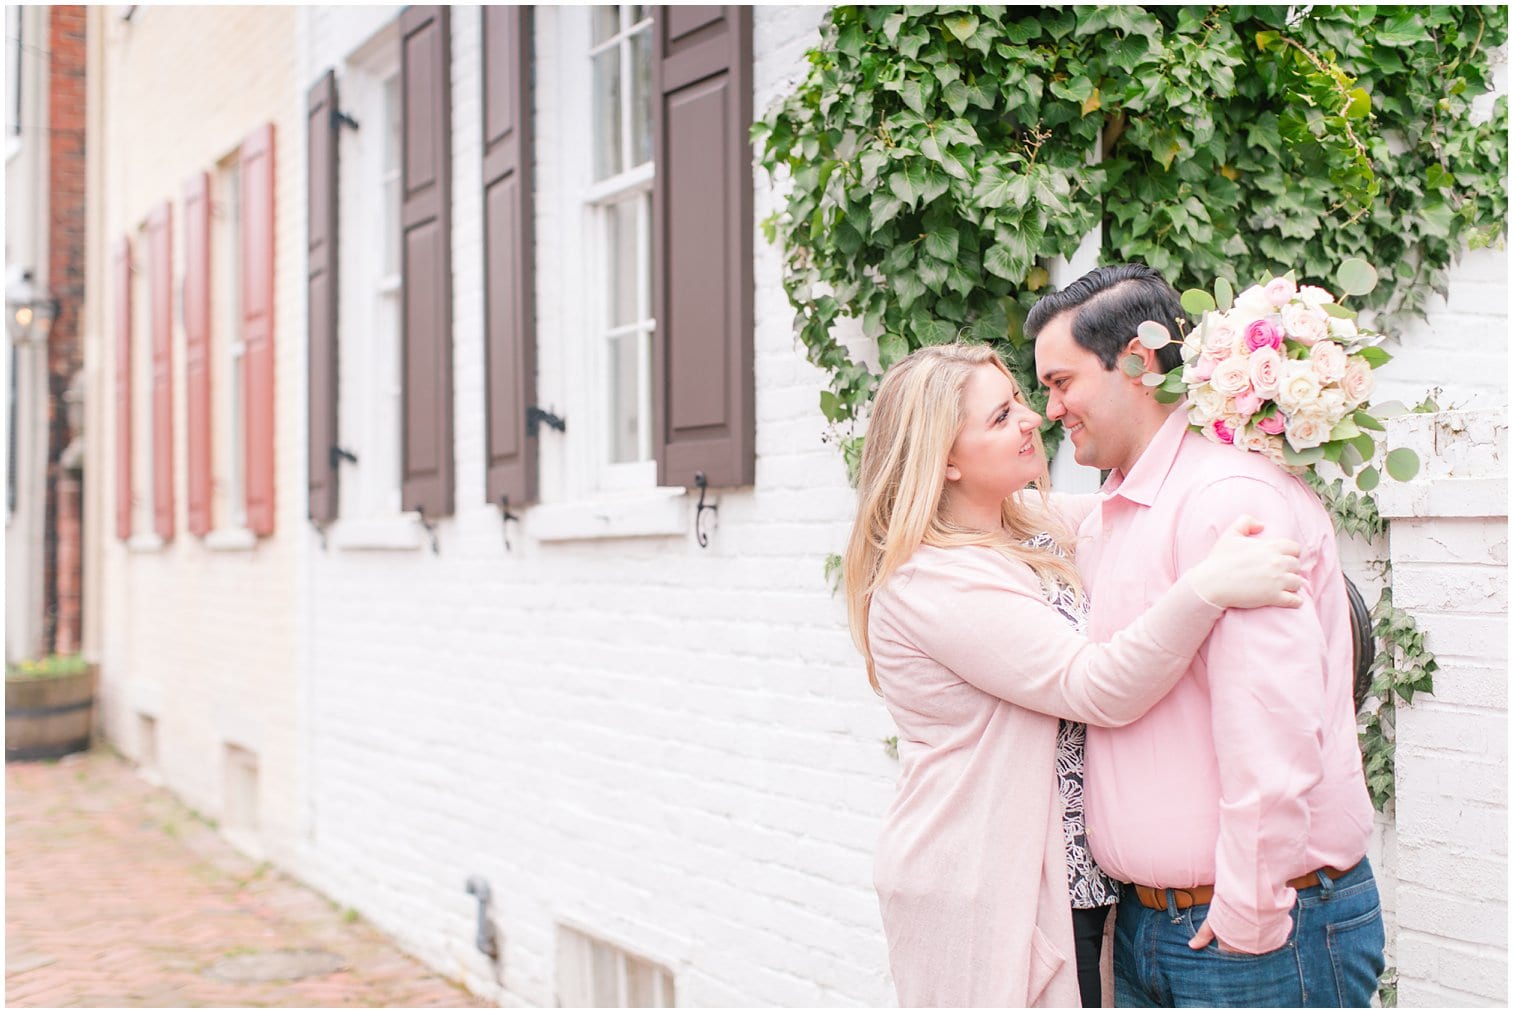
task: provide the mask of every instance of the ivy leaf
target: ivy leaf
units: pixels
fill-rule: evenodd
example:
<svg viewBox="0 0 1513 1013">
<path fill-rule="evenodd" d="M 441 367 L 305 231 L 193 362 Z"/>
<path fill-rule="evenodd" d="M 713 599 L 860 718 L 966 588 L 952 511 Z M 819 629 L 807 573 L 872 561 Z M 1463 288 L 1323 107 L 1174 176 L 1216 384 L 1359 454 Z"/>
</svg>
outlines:
<svg viewBox="0 0 1513 1013">
<path fill-rule="evenodd" d="M 1357 410 L 1353 416 L 1356 423 L 1361 429 L 1379 432 L 1385 431 L 1385 426 L 1374 416 L 1369 411 L 1363 410 Z"/>
<path fill-rule="evenodd" d="M 998 166 L 987 166 L 982 169 L 977 183 L 973 190 L 973 198 L 978 207 L 985 209 L 996 209 L 1008 203 L 1018 178 L 1006 177 Z"/>
<path fill-rule="evenodd" d="M 1387 453 L 1385 464 L 1388 474 L 1394 479 L 1400 482 L 1406 482 L 1415 477 L 1420 468 L 1420 461 L 1417 454 L 1413 450 L 1406 448 L 1399 448 Z"/>
<path fill-rule="evenodd" d="M 1342 114 L 1348 119 L 1360 119 L 1370 115 L 1371 109 L 1371 98 L 1364 88 L 1357 87 L 1347 93 L 1349 100 Z"/>
<path fill-rule="evenodd" d="M 1374 368 L 1378 368 L 1391 361 L 1392 355 L 1378 346 L 1366 346 L 1353 353 L 1351 357 L 1359 357 L 1363 359 Z"/>
<path fill-rule="evenodd" d="M 878 342 L 880 366 L 885 370 L 894 363 L 908 355 L 910 351 L 908 341 L 900 334 L 889 332 L 882 335 Z"/>
<path fill-rule="evenodd" d="M 924 87 L 918 79 L 909 78 L 903 81 L 899 90 L 900 97 L 906 106 L 921 116 L 925 116 Z"/>
<path fill-rule="evenodd" d="M 1029 255 L 1020 243 L 1018 250 L 1013 248 L 1015 244 L 1011 242 L 1000 242 L 991 247 L 983 259 L 984 268 L 998 277 L 1017 284 L 1025 277 L 1029 264 Z"/>
<path fill-rule="evenodd" d="M 926 252 L 941 261 L 949 263 L 956 259 L 959 245 L 959 234 L 956 229 L 948 227 L 941 227 L 931 231 L 925 236 L 924 245 Z"/>
<path fill-rule="evenodd" d="M 820 408 L 827 420 L 833 423 L 840 421 L 843 411 L 842 405 L 835 393 L 829 390 L 822 390 L 819 396 Z"/>
<path fill-rule="evenodd" d="M 926 292 L 926 286 L 913 271 L 896 271 L 889 279 L 893 290 L 898 297 L 900 306 L 906 310 L 920 297 Z"/>
<path fill-rule="evenodd" d="M 964 43 L 975 34 L 979 23 L 975 16 L 969 14 L 945 18 L 945 26 L 957 40 Z"/>
</svg>

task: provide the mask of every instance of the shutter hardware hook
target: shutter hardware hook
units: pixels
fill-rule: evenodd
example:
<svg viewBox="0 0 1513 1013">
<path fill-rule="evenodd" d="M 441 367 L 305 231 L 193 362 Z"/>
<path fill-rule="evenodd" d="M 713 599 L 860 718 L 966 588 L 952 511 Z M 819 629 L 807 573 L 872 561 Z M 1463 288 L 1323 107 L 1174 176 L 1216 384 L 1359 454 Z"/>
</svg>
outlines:
<svg viewBox="0 0 1513 1013">
<path fill-rule="evenodd" d="M 340 462 L 344 460 L 354 464 L 358 463 L 358 459 L 355 454 L 339 446 L 334 445 L 329 449 L 330 466 L 334 471 L 339 468 Z"/>
<path fill-rule="evenodd" d="M 436 523 L 427 519 L 425 515 L 424 507 L 418 504 L 416 510 L 421 525 L 425 528 L 430 538 L 431 548 L 433 555 L 439 555 L 439 543 L 436 531 Z"/>
<path fill-rule="evenodd" d="M 535 405 L 531 405 L 526 408 L 526 430 L 528 436 L 537 436 L 539 432 L 539 427 L 542 422 L 560 432 L 565 432 L 566 425 L 565 420 L 554 413 L 543 409 Z"/>
<path fill-rule="evenodd" d="M 500 497 L 501 520 L 504 533 L 504 544 L 507 551 L 512 551 L 508 533 L 508 522 L 512 521 L 519 522 L 521 518 L 509 511 L 509 498 L 507 494 Z"/>
<path fill-rule="evenodd" d="M 702 514 L 707 510 L 717 514 L 719 504 L 706 504 L 705 499 L 708 483 L 705 473 L 701 470 L 695 473 L 695 484 L 700 492 L 696 512 L 695 525 L 697 542 L 701 548 L 708 548 L 708 537 L 702 528 Z"/>
<path fill-rule="evenodd" d="M 349 114 L 338 109 L 333 109 L 331 113 L 332 125 L 337 127 L 344 126 L 349 127 L 354 130 L 359 130 L 359 123 Z"/>
</svg>

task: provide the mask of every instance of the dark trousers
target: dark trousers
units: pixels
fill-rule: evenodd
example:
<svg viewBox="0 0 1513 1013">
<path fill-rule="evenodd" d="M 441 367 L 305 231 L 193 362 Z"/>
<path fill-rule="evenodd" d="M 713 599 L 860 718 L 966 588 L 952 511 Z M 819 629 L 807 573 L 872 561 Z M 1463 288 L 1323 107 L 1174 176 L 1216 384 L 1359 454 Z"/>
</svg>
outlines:
<svg viewBox="0 0 1513 1013">
<path fill-rule="evenodd" d="M 1103 1002 L 1100 968 L 1101 947 L 1111 905 L 1087 909 L 1073 909 L 1073 925 L 1078 978 L 1083 1008 L 1102 1008 Z"/>
</svg>

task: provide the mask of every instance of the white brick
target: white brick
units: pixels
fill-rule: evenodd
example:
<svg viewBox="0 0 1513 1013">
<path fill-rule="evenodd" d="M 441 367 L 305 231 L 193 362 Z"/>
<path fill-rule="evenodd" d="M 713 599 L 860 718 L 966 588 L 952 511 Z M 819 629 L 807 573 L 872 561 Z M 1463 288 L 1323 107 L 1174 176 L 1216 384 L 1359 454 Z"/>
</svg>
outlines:
<svg viewBox="0 0 1513 1013">
<path fill-rule="evenodd" d="M 1508 748 L 1508 733 L 1506 711 L 1474 709 L 1446 705 L 1430 697 L 1416 695 L 1411 706 L 1398 708 L 1396 715 L 1397 740 L 1400 747 L 1418 747 L 1446 752 L 1493 758 L 1506 758 Z M 1400 827 L 1405 814 L 1399 809 L 1398 815 Z"/>
<path fill-rule="evenodd" d="M 1394 605 L 1410 612 L 1427 611 L 1485 614 L 1507 614 L 1507 570 L 1505 566 L 1469 564 L 1423 564 L 1404 562 L 1393 566 Z"/>
<path fill-rule="evenodd" d="M 1394 559 L 1406 562 L 1439 563 L 1471 563 L 1506 565 L 1508 561 L 1508 529 L 1504 519 L 1437 517 L 1432 519 L 1403 518 L 1392 523 L 1390 533 L 1391 551 Z"/>
<path fill-rule="evenodd" d="M 1400 988 L 1400 1003 L 1408 991 L 1407 981 L 1435 981 L 1455 984 L 1458 991 L 1496 1003 L 1507 1001 L 1506 949 L 1500 947 L 1474 946 L 1416 933 L 1405 933 L 1401 940 L 1397 967 L 1400 982 L 1406 983 Z M 1452 1005 L 1468 1005 L 1463 1000 Z"/>
<path fill-rule="evenodd" d="M 1503 757 L 1495 756 L 1476 758 L 1418 747 L 1410 743 L 1400 743 L 1397 750 L 1397 784 L 1400 797 L 1432 796 L 1448 800 L 1462 800 L 1506 808 L 1508 801 L 1507 769 Z M 1455 840 L 1453 828 L 1447 828 L 1447 835 L 1436 839 Z"/>
</svg>

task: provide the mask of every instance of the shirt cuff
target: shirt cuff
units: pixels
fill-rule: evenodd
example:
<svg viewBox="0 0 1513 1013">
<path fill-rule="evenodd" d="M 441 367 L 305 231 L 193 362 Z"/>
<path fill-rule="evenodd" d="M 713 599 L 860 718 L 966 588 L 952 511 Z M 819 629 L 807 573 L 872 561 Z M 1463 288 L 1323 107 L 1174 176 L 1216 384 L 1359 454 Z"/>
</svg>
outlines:
<svg viewBox="0 0 1513 1013">
<path fill-rule="evenodd" d="M 1291 909 L 1280 912 L 1261 922 L 1243 916 L 1230 907 L 1216 894 L 1209 908 L 1206 923 L 1223 945 L 1235 950 L 1254 955 L 1269 953 L 1283 946 L 1291 935 L 1293 927 Z"/>
</svg>

